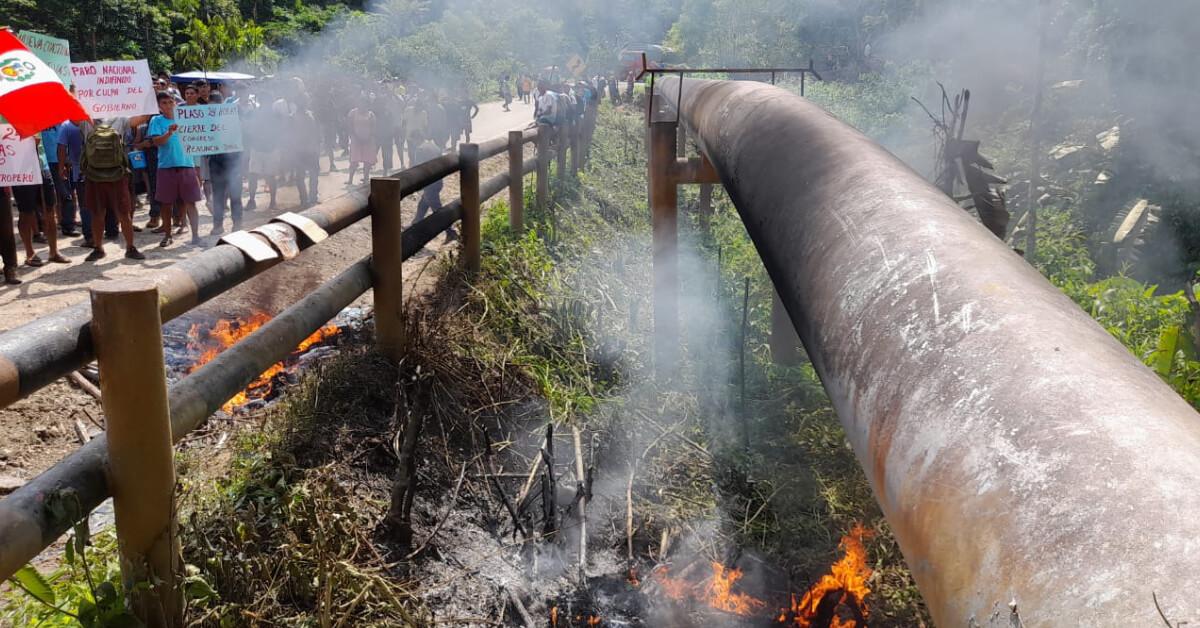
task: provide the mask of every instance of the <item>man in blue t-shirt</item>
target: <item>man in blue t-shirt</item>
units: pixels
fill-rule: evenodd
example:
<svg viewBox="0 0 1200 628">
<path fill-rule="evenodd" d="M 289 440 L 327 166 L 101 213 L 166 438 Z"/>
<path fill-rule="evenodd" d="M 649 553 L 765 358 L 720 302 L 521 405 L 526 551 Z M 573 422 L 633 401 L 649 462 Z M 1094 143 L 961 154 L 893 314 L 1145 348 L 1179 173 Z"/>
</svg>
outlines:
<svg viewBox="0 0 1200 628">
<path fill-rule="evenodd" d="M 192 157 L 187 155 L 181 140 L 175 134 L 178 127 L 175 117 L 176 102 L 168 92 L 158 92 L 157 98 L 160 114 L 150 119 L 146 134 L 158 149 L 158 157 L 155 198 L 161 203 L 164 209 L 171 207 L 176 203 L 180 203 L 189 220 L 192 234 L 191 244 L 197 245 L 201 242 L 199 234 L 199 219 L 196 203 L 203 199 L 201 184 Z M 172 211 L 162 211 L 161 216 L 165 233 L 159 247 L 165 247 L 173 243 L 171 231 Z"/>
<path fill-rule="evenodd" d="M 41 136 L 41 141 L 49 167 L 51 179 L 59 212 L 59 225 L 62 235 L 70 237 L 80 235 L 75 227 L 76 219 L 76 208 L 72 202 L 68 202 L 71 198 L 66 180 L 61 177 L 58 160 L 58 125 L 42 131 Z"/>
</svg>

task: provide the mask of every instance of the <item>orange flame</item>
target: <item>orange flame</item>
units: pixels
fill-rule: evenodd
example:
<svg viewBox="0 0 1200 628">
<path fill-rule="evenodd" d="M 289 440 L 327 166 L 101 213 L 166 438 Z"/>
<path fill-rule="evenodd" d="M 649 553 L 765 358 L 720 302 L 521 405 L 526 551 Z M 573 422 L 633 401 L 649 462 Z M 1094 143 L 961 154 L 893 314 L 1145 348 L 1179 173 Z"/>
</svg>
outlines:
<svg viewBox="0 0 1200 628">
<path fill-rule="evenodd" d="M 558 624 L 558 606 L 553 606 L 550 610 L 551 628 L 557 628 Z"/>
<path fill-rule="evenodd" d="M 817 615 L 818 607 L 827 594 L 840 591 L 839 605 L 851 603 L 867 618 L 868 612 L 865 598 L 870 592 L 867 581 L 873 573 L 866 563 L 866 551 L 862 541 L 874 534 L 863 527 L 861 523 L 856 523 L 848 535 L 842 538 L 840 545 L 844 552 L 844 556 L 831 567 L 831 573 L 825 575 L 798 600 L 792 595 L 790 608 L 781 610 L 777 623 L 785 623 L 800 627 L 811 627 Z M 844 620 L 834 615 L 830 628 L 860 628 L 856 619 Z M 792 621 L 787 621 L 790 614 Z"/>
<path fill-rule="evenodd" d="M 265 312 L 257 311 L 242 319 L 222 319 L 215 322 L 211 327 L 204 329 L 201 323 L 192 324 L 188 332 L 188 350 L 200 354 L 188 371 L 192 372 L 216 358 L 221 352 L 265 325 L 273 317 Z M 253 398 L 264 398 L 270 395 L 273 389 L 273 378 L 287 369 L 283 361 L 273 365 L 261 374 L 242 391 L 225 403 L 221 408 L 229 414 Z M 335 325 L 330 324 L 321 328 L 300 343 L 292 355 L 298 355 L 305 352 L 314 345 L 340 333 L 340 329 Z"/>
<path fill-rule="evenodd" d="M 702 602 L 715 609 L 742 616 L 755 616 L 766 606 L 763 601 L 744 593 L 733 593 L 733 587 L 744 575 L 742 570 L 737 568 L 728 568 L 717 562 L 711 562 L 712 575 L 701 584 L 694 585 L 682 579 L 669 576 L 665 566 L 657 569 L 651 574 L 667 597 L 679 601 L 690 598 Z"/>
</svg>

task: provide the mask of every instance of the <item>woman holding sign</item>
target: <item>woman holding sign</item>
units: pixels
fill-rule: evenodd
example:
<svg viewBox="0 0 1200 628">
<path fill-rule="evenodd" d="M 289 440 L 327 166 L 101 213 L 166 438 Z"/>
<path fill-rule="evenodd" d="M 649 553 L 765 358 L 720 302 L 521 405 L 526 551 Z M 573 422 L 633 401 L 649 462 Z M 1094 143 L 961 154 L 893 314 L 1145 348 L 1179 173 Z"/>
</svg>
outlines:
<svg viewBox="0 0 1200 628">
<path fill-rule="evenodd" d="M 198 229 L 199 219 L 196 203 L 203 199 L 200 181 L 192 158 L 188 156 L 180 139 L 175 134 L 178 128 L 175 118 L 176 101 L 168 92 L 159 92 L 157 98 L 160 114 L 153 117 L 148 124 L 147 134 L 158 149 L 158 164 L 156 198 L 162 205 L 164 209 L 180 203 L 189 221 L 192 235 L 191 243 L 198 246 L 201 242 Z M 173 243 L 171 231 L 172 211 L 163 211 L 161 215 L 165 234 L 159 246 L 166 247 Z"/>
</svg>

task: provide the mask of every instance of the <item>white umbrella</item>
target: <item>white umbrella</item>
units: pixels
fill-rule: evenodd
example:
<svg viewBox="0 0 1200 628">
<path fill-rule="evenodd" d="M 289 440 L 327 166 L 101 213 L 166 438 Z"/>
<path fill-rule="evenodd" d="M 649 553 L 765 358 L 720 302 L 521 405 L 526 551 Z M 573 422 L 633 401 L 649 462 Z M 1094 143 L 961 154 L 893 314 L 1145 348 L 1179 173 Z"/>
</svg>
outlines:
<svg viewBox="0 0 1200 628">
<path fill-rule="evenodd" d="M 252 75 L 234 72 L 218 71 L 192 71 L 172 75 L 172 81 L 180 83 L 186 83 L 195 81 L 201 79 L 205 79 L 209 81 L 235 81 L 252 80 L 256 78 Z"/>
</svg>

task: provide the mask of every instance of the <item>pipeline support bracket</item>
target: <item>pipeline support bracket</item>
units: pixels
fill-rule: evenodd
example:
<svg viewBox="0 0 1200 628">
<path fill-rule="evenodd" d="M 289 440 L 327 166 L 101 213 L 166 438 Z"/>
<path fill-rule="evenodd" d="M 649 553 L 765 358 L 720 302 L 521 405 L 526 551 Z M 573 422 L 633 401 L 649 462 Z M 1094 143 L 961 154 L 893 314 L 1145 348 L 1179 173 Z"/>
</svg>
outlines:
<svg viewBox="0 0 1200 628">
<path fill-rule="evenodd" d="M 263 239 L 247 231 L 239 230 L 227 234 L 220 238 L 219 243 L 231 245 L 238 249 L 251 260 L 256 263 L 261 263 L 277 259 L 281 255 Z"/>
<path fill-rule="evenodd" d="M 277 222 L 284 223 L 291 226 L 308 239 L 310 245 L 316 244 L 323 241 L 329 237 L 329 234 L 315 222 L 308 218 L 294 212 L 285 212 L 271 219 L 271 222 Z"/>
</svg>

